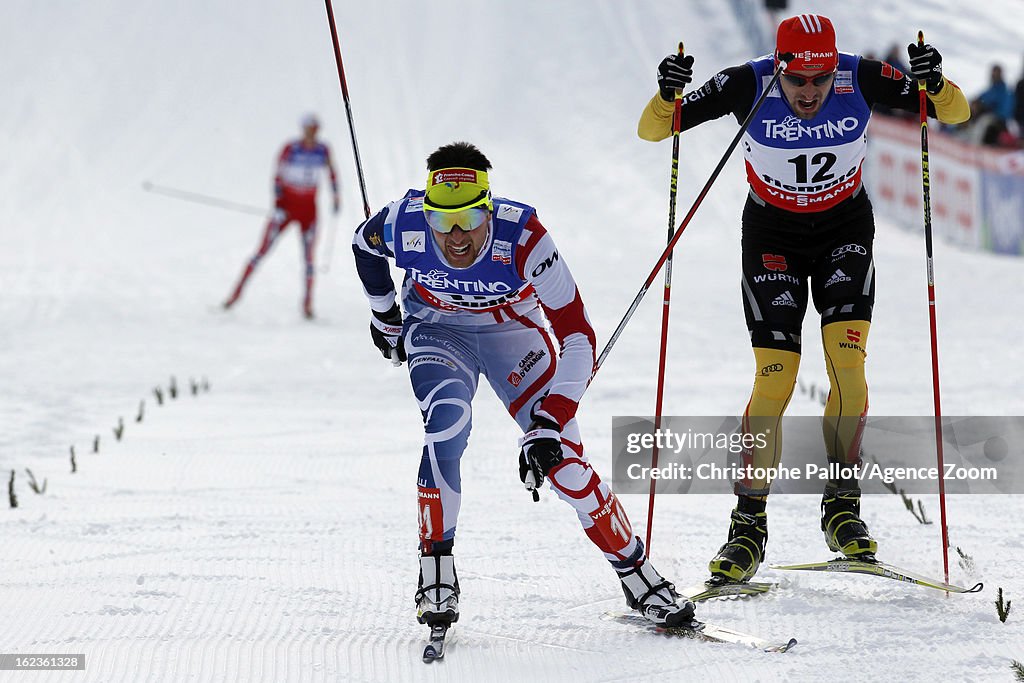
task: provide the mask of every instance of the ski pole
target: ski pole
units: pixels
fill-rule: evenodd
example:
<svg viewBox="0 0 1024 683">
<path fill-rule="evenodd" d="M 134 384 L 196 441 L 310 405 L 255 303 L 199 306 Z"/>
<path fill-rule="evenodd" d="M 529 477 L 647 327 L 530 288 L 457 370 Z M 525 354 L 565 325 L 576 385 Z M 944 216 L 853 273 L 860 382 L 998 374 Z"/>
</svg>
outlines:
<svg viewBox="0 0 1024 683">
<path fill-rule="evenodd" d="M 325 261 L 321 268 L 321 272 L 325 273 L 329 272 L 333 254 L 335 237 L 337 230 L 338 217 L 336 213 L 331 218 L 327 228 L 328 233 L 325 247 L 326 251 Z"/>
<path fill-rule="evenodd" d="M 369 219 L 371 214 L 363 171 L 357 143 L 352 112 L 340 47 L 331 0 L 325 0 L 326 7 L 340 81 L 350 132 L 354 156 L 364 209 L 365 218 Z"/>
<path fill-rule="evenodd" d="M 207 195 L 154 184 L 148 181 L 144 181 L 141 188 L 145 191 L 160 194 L 183 200 L 207 205 L 243 213 L 264 216 L 268 213 L 268 209 L 230 201 Z"/>
<path fill-rule="evenodd" d="M 938 470 L 940 474 L 944 472 L 939 375 L 933 257 L 933 247 L 931 221 L 929 165 L 928 152 L 927 99 L 926 81 L 918 79 L 919 107 L 921 130 L 921 155 L 925 241 L 927 264 L 927 284 L 930 336 L 936 447 Z M 944 477 L 939 476 L 938 481 L 944 580 L 949 583 L 948 550 L 949 546 L 945 499 Z M 923 31 L 918 31 L 918 46 L 924 48 Z"/>
<path fill-rule="evenodd" d="M 671 294 L 672 266 L 672 256 L 671 251 L 665 263 L 665 278 L 656 401 L 654 424 L 656 434 L 660 430 L 663 407 L 664 384 Z M 676 89 L 675 94 L 672 127 L 673 138 L 667 240 L 670 245 L 675 232 L 675 213 L 678 175 L 679 143 L 681 119 L 682 89 Z M 650 553 L 657 479 L 652 477 L 650 485 L 646 537 L 646 546 L 648 557 Z M 657 467 L 658 459 L 658 450 L 656 442 L 652 449 L 651 467 L 653 472 Z M 678 46 L 678 55 L 684 55 L 684 46 L 681 40 Z"/>
<path fill-rule="evenodd" d="M 720 173 L 732 152 L 747 129 L 767 95 L 776 85 L 782 73 L 793 58 L 792 53 L 784 53 L 779 56 L 780 62 L 771 79 L 753 106 L 716 167 L 679 226 L 636 296 L 596 361 L 592 377 L 597 373 L 651 285 L 665 262 L 671 254 L 676 244 Z"/>
</svg>

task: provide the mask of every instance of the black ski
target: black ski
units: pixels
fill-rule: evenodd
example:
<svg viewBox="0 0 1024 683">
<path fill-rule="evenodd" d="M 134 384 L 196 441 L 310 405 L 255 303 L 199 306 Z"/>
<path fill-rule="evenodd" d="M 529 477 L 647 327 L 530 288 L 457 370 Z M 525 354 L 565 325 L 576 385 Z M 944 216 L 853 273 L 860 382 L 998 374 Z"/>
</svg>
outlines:
<svg viewBox="0 0 1024 683">
<path fill-rule="evenodd" d="M 767 652 L 786 652 L 798 643 L 794 637 L 786 641 L 772 641 L 753 635 L 693 619 L 688 625 L 669 627 L 658 626 L 637 613 L 608 612 L 601 618 L 641 627 L 654 633 L 671 637 L 679 637 L 707 642 L 740 644 Z"/>
<path fill-rule="evenodd" d="M 446 637 L 451 625 L 449 622 L 434 622 L 430 627 L 429 641 L 423 652 L 423 662 L 430 663 L 436 660 L 443 659 L 445 652 Z"/>
</svg>

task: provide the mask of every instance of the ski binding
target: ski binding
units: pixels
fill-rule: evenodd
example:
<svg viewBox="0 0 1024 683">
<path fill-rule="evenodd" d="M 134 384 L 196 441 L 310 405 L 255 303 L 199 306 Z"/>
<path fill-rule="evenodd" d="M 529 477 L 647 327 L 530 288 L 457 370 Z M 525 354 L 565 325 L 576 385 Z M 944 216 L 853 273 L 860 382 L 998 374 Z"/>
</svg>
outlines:
<svg viewBox="0 0 1024 683">
<path fill-rule="evenodd" d="M 451 625 L 449 622 L 435 622 L 430 625 L 429 641 L 424 649 L 422 657 L 425 663 L 430 663 L 436 660 L 444 659 L 445 651 L 446 637 Z"/>
</svg>

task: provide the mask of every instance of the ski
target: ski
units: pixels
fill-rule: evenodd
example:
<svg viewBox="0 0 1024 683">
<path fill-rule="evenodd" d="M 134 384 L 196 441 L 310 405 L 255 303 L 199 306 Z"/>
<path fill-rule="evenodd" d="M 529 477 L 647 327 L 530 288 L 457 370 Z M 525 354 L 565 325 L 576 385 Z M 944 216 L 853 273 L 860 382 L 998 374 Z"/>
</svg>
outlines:
<svg viewBox="0 0 1024 683">
<path fill-rule="evenodd" d="M 684 626 L 665 627 L 656 625 L 637 613 L 606 612 L 602 619 L 609 620 L 641 627 L 660 635 L 684 638 L 707 642 L 741 644 L 767 652 L 786 652 L 798 643 L 794 637 L 786 641 L 772 641 L 756 636 L 706 622 L 695 620 Z"/>
<path fill-rule="evenodd" d="M 706 581 L 691 585 L 678 592 L 692 602 L 698 602 L 723 597 L 738 597 L 758 595 L 767 592 L 776 587 L 776 583 L 762 582 L 723 583 L 719 584 Z"/>
<path fill-rule="evenodd" d="M 425 646 L 422 657 L 425 663 L 430 663 L 436 660 L 443 659 L 445 652 L 446 637 L 451 625 L 449 622 L 437 622 L 430 625 L 429 643 Z"/>
<path fill-rule="evenodd" d="M 771 569 L 844 573 L 852 573 L 876 576 L 935 589 L 958 593 L 977 593 L 983 589 L 983 583 L 980 582 L 969 588 L 958 586 L 934 579 L 879 561 L 867 561 L 843 558 L 837 558 L 827 561 L 788 565 L 770 565 Z"/>
</svg>

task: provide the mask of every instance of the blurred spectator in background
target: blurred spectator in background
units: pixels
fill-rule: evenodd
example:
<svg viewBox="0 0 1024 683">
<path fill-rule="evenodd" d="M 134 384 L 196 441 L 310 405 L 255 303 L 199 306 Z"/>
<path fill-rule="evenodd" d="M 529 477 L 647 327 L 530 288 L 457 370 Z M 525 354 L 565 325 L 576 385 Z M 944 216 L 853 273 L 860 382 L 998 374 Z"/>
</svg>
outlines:
<svg viewBox="0 0 1024 683">
<path fill-rule="evenodd" d="M 787 9 L 788 0 L 764 0 L 764 4 L 769 16 L 771 26 L 774 31 L 778 26 L 781 21 L 780 14 Z"/>
<path fill-rule="evenodd" d="M 1009 130 L 1007 124 L 1014 116 L 1014 96 L 1004 79 L 1001 64 L 992 64 L 989 85 L 972 103 L 972 118 L 975 122 L 970 129 L 968 136 L 969 141 L 978 144 L 990 146 L 1017 147 L 1016 137 Z"/>
<path fill-rule="evenodd" d="M 1022 70 L 1022 75 L 1016 84 L 1015 93 L 1014 119 L 1017 126 L 1017 134 L 1024 140 L 1024 70 Z"/>
<path fill-rule="evenodd" d="M 1014 97 L 1003 77 L 1002 65 L 994 64 L 991 68 L 989 87 L 976 98 L 975 103 L 978 107 L 978 114 L 988 111 L 1005 120 L 1013 119 L 1014 107 Z"/>
</svg>

